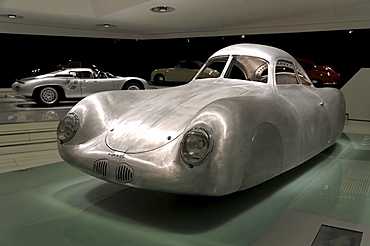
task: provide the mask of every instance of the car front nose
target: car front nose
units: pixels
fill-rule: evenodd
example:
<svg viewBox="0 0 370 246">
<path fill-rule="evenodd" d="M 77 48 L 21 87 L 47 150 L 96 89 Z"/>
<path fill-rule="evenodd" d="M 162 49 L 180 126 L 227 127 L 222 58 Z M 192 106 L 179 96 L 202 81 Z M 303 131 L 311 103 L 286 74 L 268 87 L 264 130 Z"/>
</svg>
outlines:
<svg viewBox="0 0 370 246">
<path fill-rule="evenodd" d="M 58 143 L 58 148 L 62 158 L 72 166 L 90 175 L 103 180 L 122 185 L 143 189 L 174 193 L 200 195 L 222 195 L 223 193 L 218 194 L 218 183 L 214 181 L 209 172 L 210 165 L 202 165 L 192 168 L 190 168 L 173 155 L 173 150 L 178 148 L 178 144 L 174 142 L 159 149 L 145 153 L 133 154 L 127 154 L 122 152 L 110 150 L 99 139 L 95 144 L 71 145 Z M 88 145 L 95 146 L 89 149 Z"/>
</svg>

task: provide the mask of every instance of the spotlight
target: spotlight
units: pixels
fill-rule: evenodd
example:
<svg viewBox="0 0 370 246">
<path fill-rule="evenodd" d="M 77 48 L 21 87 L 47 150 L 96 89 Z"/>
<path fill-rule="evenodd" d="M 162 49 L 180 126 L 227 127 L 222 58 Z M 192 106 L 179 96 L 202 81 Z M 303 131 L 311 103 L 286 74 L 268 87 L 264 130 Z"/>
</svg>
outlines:
<svg viewBox="0 0 370 246">
<path fill-rule="evenodd" d="M 175 9 L 172 7 L 166 6 L 162 5 L 164 6 L 160 6 L 154 7 L 150 9 L 152 12 L 159 13 L 169 13 L 174 11 Z"/>
<path fill-rule="evenodd" d="M 95 25 L 98 27 L 107 28 L 113 28 L 117 26 L 111 24 L 105 23 L 103 24 L 99 24 Z"/>
<path fill-rule="evenodd" d="M 167 6 L 160 6 L 159 8 L 158 6 L 158 11 L 161 12 L 167 12 Z"/>
<path fill-rule="evenodd" d="M 19 15 L 13 14 L 1 14 L 0 17 L 4 17 L 5 18 L 14 20 L 15 19 L 21 19 L 25 17 Z"/>
</svg>

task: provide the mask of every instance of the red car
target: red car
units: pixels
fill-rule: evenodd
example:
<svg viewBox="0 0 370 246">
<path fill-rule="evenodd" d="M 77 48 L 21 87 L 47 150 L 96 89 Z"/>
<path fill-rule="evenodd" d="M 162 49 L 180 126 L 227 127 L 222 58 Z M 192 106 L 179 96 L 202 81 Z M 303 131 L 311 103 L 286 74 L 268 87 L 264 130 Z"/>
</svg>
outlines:
<svg viewBox="0 0 370 246">
<path fill-rule="evenodd" d="M 300 58 L 296 58 L 296 59 L 305 70 L 308 75 L 313 83 L 316 87 L 321 87 L 325 85 L 335 85 L 339 83 L 340 83 L 340 74 L 339 74 L 329 67 L 324 65 L 318 65 L 313 62 L 313 61 L 305 59 Z"/>
</svg>

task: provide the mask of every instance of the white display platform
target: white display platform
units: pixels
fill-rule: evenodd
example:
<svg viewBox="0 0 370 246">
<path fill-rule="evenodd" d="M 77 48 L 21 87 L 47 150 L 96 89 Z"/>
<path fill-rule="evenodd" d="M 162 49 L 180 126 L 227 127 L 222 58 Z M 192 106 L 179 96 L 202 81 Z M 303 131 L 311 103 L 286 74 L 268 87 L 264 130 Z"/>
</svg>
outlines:
<svg viewBox="0 0 370 246">
<path fill-rule="evenodd" d="M 370 121 L 370 68 L 361 68 L 341 89 L 342 93 L 343 93 L 346 100 L 346 113 L 349 115 L 349 119 L 356 120 L 363 120 Z"/>
</svg>

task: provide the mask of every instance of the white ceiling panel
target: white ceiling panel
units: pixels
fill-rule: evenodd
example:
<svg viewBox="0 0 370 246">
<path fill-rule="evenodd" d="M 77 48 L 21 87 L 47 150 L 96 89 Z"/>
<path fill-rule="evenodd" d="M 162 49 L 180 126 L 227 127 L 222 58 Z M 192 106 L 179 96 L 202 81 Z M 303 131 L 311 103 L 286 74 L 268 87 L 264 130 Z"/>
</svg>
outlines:
<svg viewBox="0 0 370 246">
<path fill-rule="evenodd" d="M 65 0 L 1 0 L 0 5 L 0 33 L 34 34 L 68 36 L 137 39 L 152 39 L 228 35 L 296 32 L 370 28 L 370 1 L 366 0 L 219 0 Z M 150 9 L 157 6 L 169 6 L 176 10 L 168 13 L 154 13 Z M 7 18 L 8 13 L 23 17 L 14 19 Z M 111 28 L 105 28 L 102 24 L 110 24 Z"/>
</svg>

